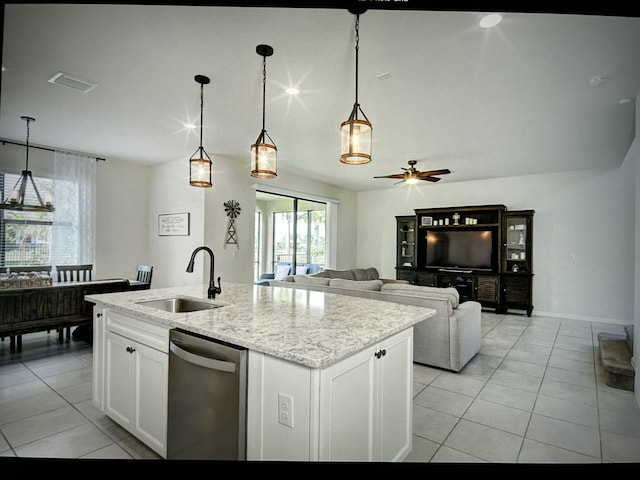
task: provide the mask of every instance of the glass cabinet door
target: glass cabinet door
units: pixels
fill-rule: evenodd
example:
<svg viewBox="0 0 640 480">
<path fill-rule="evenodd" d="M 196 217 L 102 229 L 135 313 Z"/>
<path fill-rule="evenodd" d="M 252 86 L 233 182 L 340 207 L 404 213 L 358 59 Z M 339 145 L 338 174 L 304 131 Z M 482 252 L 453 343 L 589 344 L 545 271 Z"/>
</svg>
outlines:
<svg viewBox="0 0 640 480">
<path fill-rule="evenodd" d="M 505 219 L 503 271 L 513 273 L 531 273 L 530 251 L 530 216 L 512 216 L 508 215 Z"/>
<path fill-rule="evenodd" d="M 398 250 L 397 267 L 415 267 L 415 220 L 412 216 L 411 219 L 402 220 L 398 220 L 398 244 L 397 246 Z"/>
</svg>

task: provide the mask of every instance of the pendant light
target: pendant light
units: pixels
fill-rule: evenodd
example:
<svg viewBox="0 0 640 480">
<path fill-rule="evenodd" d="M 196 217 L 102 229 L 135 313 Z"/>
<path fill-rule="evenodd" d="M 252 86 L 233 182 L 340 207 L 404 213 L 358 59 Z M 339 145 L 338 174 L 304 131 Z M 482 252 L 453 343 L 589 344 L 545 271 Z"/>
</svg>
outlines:
<svg viewBox="0 0 640 480">
<path fill-rule="evenodd" d="M 277 147 L 265 129 L 265 104 L 266 82 L 266 57 L 273 55 L 273 49 L 270 45 L 261 45 L 256 46 L 256 52 L 263 57 L 263 91 L 262 114 L 262 129 L 255 143 L 251 147 L 251 161 L 252 167 L 251 172 L 251 176 L 259 178 L 273 178 L 277 176 L 276 170 L 277 166 Z"/>
<path fill-rule="evenodd" d="M 204 85 L 210 83 L 210 79 L 203 75 L 196 75 L 194 78 L 196 82 L 200 84 L 201 88 L 200 117 L 200 145 L 191 157 L 189 162 L 190 166 L 190 185 L 197 187 L 212 187 L 212 162 L 202 145 L 203 111 L 203 91 Z"/>
<path fill-rule="evenodd" d="M 348 119 L 341 124 L 341 154 L 340 161 L 346 164 L 357 165 L 369 163 L 371 161 L 372 139 L 372 126 L 358 103 L 358 64 L 359 42 L 359 19 L 360 13 L 364 13 L 365 9 L 355 10 L 350 9 L 349 11 L 356 15 L 355 27 L 355 102 L 351 113 Z M 359 112 L 363 118 L 358 118 Z"/>
<path fill-rule="evenodd" d="M 49 196 L 43 201 L 41 196 L 33 179 L 32 173 L 29 169 L 29 124 L 36 121 L 33 117 L 22 116 L 21 119 L 27 122 L 26 147 L 26 162 L 25 169 L 21 171 L 21 175 L 14 186 L 10 195 L 0 205 L 0 209 L 5 210 L 12 210 L 34 212 L 53 212 L 55 209 Z M 26 191 L 29 184 L 32 186 L 38 201 L 38 205 L 34 205 L 25 204 L 26 196 Z"/>
</svg>

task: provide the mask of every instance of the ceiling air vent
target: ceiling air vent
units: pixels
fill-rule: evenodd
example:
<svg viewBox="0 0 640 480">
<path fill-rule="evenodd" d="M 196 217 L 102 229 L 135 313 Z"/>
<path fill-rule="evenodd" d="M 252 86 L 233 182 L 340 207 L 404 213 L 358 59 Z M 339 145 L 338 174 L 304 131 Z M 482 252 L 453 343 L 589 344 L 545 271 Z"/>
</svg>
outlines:
<svg viewBox="0 0 640 480">
<path fill-rule="evenodd" d="M 61 72 L 59 72 L 47 81 L 51 83 L 82 91 L 82 92 L 86 93 L 94 89 L 98 85 L 94 83 L 86 80 Z"/>
</svg>

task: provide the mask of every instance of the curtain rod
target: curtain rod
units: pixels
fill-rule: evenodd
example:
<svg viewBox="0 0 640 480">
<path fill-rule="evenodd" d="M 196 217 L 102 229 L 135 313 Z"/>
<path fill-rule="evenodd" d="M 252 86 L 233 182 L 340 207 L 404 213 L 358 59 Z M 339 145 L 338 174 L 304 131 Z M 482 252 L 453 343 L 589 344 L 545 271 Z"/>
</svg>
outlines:
<svg viewBox="0 0 640 480">
<path fill-rule="evenodd" d="M 38 149 L 54 152 L 69 153 L 74 154 L 78 154 L 78 152 L 71 152 L 45 147 L 29 144 L 29 148 L 33 148 Z M 0 141 L 3 145 L 5 144 L 9 144 L 21 146 L 25 146 L 26 148 L 26 143 L 17 142 L 4 139 L 0 139 Z M 92 155 L 80 154 L 91 158 L 95 158 L 96 161 L 106 161 L 106 158 L 96 157 Z"/>
</svg>

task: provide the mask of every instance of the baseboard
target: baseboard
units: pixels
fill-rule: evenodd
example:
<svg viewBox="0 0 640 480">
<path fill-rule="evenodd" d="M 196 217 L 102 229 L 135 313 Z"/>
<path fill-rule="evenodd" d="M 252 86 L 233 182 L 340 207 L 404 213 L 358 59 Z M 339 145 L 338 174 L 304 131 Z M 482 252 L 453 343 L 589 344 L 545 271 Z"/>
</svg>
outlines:
<svg viewBox="0 0 640 480">
<path fill-rule="evenodd" d="M 602 317 L 598 316 L 578 315 L 564 313 L 548 312 L 534 310 L 531 316 L 539 316 L 574 320 L 587 321 L 595 323 L 613 324 L 620 325 L 626 325 L 633 324 L 633 320 L 628 320 Z"/>
</svg>

